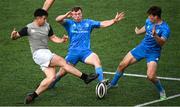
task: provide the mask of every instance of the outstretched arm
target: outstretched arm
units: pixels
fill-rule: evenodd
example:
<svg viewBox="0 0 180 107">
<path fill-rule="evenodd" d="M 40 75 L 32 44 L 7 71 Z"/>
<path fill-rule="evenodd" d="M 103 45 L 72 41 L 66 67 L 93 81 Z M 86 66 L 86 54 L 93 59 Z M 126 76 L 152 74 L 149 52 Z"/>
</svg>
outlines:
<svg viewBox="0 0 180 107">
<path fill-rule="evenodd" d="M 57 16 L 56 19 L 56 21 L 62 24 L 63 22 L 64 24 L 64 19 L 71 17 L 71 13 L 72 15 L 71 11 L 67 12 L 66 14 Z"/>
<path fill-rule="evenodd" d="M 138 35 L 146 32 L 145 27 L 144 25 L 143 27 L 139 29 L 139 28 L 136 27 L 135 29 L 135 33 Z"/>
<path fill-rule="evenodd" d="M 49 37 L 50 40 L 55 43 L 64 43 L 68 40 L 68 36 L 64 35 L 62 38 L 60 38 L 55 35 L 53 35 Z"/>
<path fill-rule="evenodd" d="M 18 32 L 17 32 L 15 28 L 14 28 L 12 32 L 11 33 L 11 39 L 14 40 L 18 39 L 20 36 Z"/>
<path fill-rule="evenodd" d="M 26 27 L 22 28 L 19 32 L 15 30 L 15 27 L 11 33 L 11 39 L 14 40 L 15 40 L 21 37 L 26 36 L 28 35 L 27 30 L 29 28 Z"/>
<path fill-rule="evenodd" d="M 47 11 L 49 11 L 47 10 L 51 7 L 55 0 L 45 0 L 44 4 L 42 8 L 43 9 Z"/>
<path fill-rule="evenodd" d="M 118 22 L 124 18 L 124 12 L 119 13 L 117 12 L 116 16 L 114 16 L 116 17 L 110 20 L 103 21 L 99 24 L 102 25 L 99 27 L 107 27 L 112 25 Z"/>
</svg>

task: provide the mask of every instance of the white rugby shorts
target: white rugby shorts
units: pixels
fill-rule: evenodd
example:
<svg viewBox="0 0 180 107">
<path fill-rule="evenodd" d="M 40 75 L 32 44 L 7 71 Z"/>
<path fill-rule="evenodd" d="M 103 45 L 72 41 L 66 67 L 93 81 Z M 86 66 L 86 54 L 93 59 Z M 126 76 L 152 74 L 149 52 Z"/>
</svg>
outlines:
<svg viewBox="0 0 180 107">
<path fill-rule="evenodd" d="M 33 54 L 33 59 L 35 63 L 39 65 L 43 72 L 47 67 L 49 67 L 50 62 L 53 57 L 55 54 L 53 53 L 48 49 L 40 49 L 36 50 Z"/>
</svg>

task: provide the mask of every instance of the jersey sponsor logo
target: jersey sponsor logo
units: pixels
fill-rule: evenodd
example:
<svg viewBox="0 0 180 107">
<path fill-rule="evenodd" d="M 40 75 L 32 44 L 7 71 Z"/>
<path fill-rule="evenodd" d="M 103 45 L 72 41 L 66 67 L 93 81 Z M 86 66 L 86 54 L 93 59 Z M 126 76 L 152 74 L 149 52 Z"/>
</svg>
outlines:
<svg viewBox="0 0 180 107">
<path fill-rule="evenodd" d="M 88 31 L 77 31 L 73 30 L 72 33 L 88 33 Z"/>
<path fill-rule="evenodd" d="M 89 27 L 89 24 L 87 23 L 85 23 L 85 27 Z"/>
<path fill-rule="evenodd" d="M 73 24 L 71 30 L 72 33 L 88 33 L 88 31 L 83 29 L 80 25 L 78 26 L 75 24 Z M 88 26 L 89 26 L 89 25 L 88 24 Z"/>
<path fill-rule="evenodd" d="M 31 29 L 31 32 L 34 33 L 36 32 L 35 29 Z"/>
<path fill-rule="evenodd" d="M 49 31 L 48 27 L 46 27 L 45 30 L 47 33 Z"/>
<path fill-rule="evenodd" d="M 76 24 L 73 24 L 72 27 L 74 30 L 76 28 Z"/>
</svg>

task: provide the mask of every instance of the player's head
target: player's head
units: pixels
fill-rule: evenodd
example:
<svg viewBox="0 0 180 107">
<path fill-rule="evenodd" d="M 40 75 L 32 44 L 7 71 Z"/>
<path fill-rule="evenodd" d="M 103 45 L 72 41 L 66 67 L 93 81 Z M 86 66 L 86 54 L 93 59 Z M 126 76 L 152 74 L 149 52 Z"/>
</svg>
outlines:
<svg viewBox="0 0 180 107">
<path fill-rule="evenodd" d="M 72 17 L 76 22 L 80 22 L 82 19 L 82 8 L 80 7 L 73 7 L 71 11 L 72 13 Z"/>
<path fill-rule="evenodd" d="M 153 6 L 149 8 L 147 12 L 147 14 L 150 16 L 148 16 L 151 22 L 155 22 L 159 19 L 161 19 L 161 12 L 162 12 L 160 7 L 156 6 Z"/>
<path fill-rule="evenodd" d="M 43 24 L 46 22 L 48 15 L 47 11 L 44 10 L 40 8 L 39 8 L 35 10 L 34 15 L 35 18 L 39 26 L 45 25 Z"/>
</svg>

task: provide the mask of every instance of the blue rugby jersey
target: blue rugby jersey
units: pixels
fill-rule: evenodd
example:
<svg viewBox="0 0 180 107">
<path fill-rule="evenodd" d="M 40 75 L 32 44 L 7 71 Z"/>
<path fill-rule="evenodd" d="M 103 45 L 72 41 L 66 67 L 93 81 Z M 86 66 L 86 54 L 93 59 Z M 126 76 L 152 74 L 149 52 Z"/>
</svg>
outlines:
<svg viewBox="0 0 180 107">
<path fill-rule="evenodd" d="M 162 38 L 168 39 L 170 35 L 170 30 L 168 24 L 164 21 L 160 24 L 156 25 L 150 21 L 149 17 L 146 21 L 145 25 L 146 33 L 144 39 L 142 40 L 140 45 L 145 47 L 147 50 L 157 51 L 161 51 L 161 46 L 157 43 L 152 34 L 152 30 L 155 25 L 155 28 L 156 32 L 159 37 L 164 37 Z"/>
<path fill-rule="evenodd" d="M 65 23 L 64 21 L 63 25 L 68 33 L 69 38 L 70 42 L 69 47 L 69 51 L 72 50 L 90 50 L 90 35 L 92 31 L 94 28 L 98 28 L 100 27 L 100 23 L 99 21 L 95 21 L 90 19 L 85 19 L 80 22 L 75 22 L 74 20 L 66 19 L 65 18 Z"/>
</svg>

